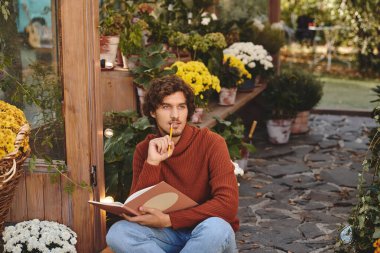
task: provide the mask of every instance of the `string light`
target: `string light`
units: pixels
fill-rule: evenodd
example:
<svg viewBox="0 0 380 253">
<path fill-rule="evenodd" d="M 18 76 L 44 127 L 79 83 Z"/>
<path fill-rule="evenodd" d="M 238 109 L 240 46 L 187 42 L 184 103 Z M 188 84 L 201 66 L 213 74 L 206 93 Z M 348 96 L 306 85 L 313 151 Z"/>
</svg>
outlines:
<svg viewBox="0 0 380 253">
<path fill-rule="evenodd" d="M 109 128 L 108 128 L 104 130 L 104 136 L 107 138 L 111 138 L 114 134 L 113 130 Z"/>
</svg>

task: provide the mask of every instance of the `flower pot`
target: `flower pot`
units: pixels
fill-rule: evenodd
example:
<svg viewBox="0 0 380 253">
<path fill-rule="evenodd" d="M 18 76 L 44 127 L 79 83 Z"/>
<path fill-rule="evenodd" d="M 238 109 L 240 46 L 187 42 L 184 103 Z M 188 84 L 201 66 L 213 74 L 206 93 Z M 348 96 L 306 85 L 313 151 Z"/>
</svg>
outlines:
<svg viewBox="0 0 380 253">
<path fill-rule="evenodd" d="M 238 87 L 238 91 L 241 92 L 249 92 L 253 91 L 253 90 L 255 86 L 255 81 L 251 79 L 248 79 L 247 81 L 246 79 L 242 85 Z"/>
<path fill-rule="evenodd" d="M 201 123 L 202 121 L 202 119 L 204 108 L 197 108 L 199 107 L 195 108 L 194 114 L 192 115 L 191 122 L 194 123 Z"/>
<path fill-rule="evenodd" d="M 294 134 L 300 134 L 307 133 L 309 130 L 309 126 L 308 126 L 310 111 L 304 111 L 298 113 L 293 123 L 292 122 L 291 133 Z"/>
<path fill-rule="evenodd" d="M 267 126 L 267 130 L 269 138 L 269 141 L 274 144 L 283 144 L 288 142 L 291 131 L 291 127 L 293 119 L 281 119 L 279 120 L 268 120 L 266 124 Z"/>
<path fill-rule="evenodd" d="M 144 89 L 140 87 L 136 86 L 138 98 L 139 98 L 139 108 L 141 115 L 145 116 L 144 115 L 143 110 L 143 105 L 145 100 L 145 96 L 146 92 L 145 89 Z"/>
<path fill-rule="evenodd" d="M 116 58 L 118 45 L 120 40 L 119 36 L 101 36 L 100 39 L 100 60 L 105 59 L 105 61 L 114 64 Z"/>
<path fill-rule="evenodd" d="M 221 88 L 221 90 L 219 94 L 219 104 L 222 105 L 228 105 L 226 106 L 232 105 L 235 103 L 236 99 L 237 88 Z"/>
</svg>

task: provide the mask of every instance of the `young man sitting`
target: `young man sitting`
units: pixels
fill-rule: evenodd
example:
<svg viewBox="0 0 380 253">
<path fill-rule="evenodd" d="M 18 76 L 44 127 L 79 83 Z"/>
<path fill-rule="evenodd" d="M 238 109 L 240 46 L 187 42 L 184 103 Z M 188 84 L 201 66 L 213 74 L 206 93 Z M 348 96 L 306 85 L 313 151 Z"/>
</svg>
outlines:
<svg viewBox="0 0 380 253">
<path fill-rule="evenodd" d="M 146 95 L 143 107 L 144 112 L 155 124 L 158 131 L 157 135 L 150 135 L 143 141 L 137 145 L 133 162 L 133 177 L 131 189 L 131 194 L 141 189 L 164 181 L 176 188 L 200 204 L 188 209 L 173 212 L 166 214 L 156 209 L 141 207 L 140 211 L 146 214 L 131 217 L 124 214 L 125 219 L 114 224 L 110 229 L 107 235 L 107 243 L 115 253 L 131 252 L 142 253 L 146 252 L 150 253 L 171 252 L 196 253 L 236 252 L 235 233 L 239 227 L 239 221 L 237 217 L 238 203 L 238 191 L 236 178 L 225 141 L 222 137 L 206 128 L 201 129 L 187 124 L 195 110 L 193 90 L 181 79 L 173 75 L 154 80 Z M 172 139 L 168 138 L 172 126 Z"/>
</svg>

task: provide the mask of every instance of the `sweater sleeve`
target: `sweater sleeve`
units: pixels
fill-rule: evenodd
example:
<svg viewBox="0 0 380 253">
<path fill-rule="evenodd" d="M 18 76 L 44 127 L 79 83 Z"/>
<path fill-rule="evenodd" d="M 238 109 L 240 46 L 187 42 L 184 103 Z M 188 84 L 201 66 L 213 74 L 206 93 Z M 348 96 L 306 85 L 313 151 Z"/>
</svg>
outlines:
<svg viewBox="0 0 380 253">
<path fill-rule="evenodd" d="M 208 165 L 209 169 L 209 182 L 211 189 L 211 198 L 205 202 L 195 207 L 183 210 L 173 212 L 169 214 L 173 228 L 177 229 L 189 227 L 194 227 L 202 221 L 210 217 L 220 217 L 230 223 L 236 218 L 238 209 L 238 189 L 236 177 L 234 173 L 234 168 L 231 162 L 226 143 L 223 138 L 217 138 L 213 145 L 208 149 L 209 155 Z"/>
<path fill-rule="evenodd" d="M 144 155 L 143 157 L 143 145 L 138 145 L 135 151 L 133 159 L 133 174 L 132 183 L 131 187 L 130 194 L 132 194 L 137 191 L 142 189 L 153 185 L 158 183 L 162 180 L 161 177 L 161 163 L 157 166 L 147 163 Z"/>
</svg>

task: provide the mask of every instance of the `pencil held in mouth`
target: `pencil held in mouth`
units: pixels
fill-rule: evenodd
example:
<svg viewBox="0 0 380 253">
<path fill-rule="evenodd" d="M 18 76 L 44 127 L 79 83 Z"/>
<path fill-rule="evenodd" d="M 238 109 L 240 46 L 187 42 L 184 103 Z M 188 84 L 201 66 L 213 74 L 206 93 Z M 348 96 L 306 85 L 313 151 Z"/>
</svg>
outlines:
<svg viewBox="0 0 380 253">
<path fill-rule="evenodd" d="M 169 138 L 169 142 L 170 142 L 171 142 L 172 138 L 173 129 L 173 125 L 171 123 L 170 127 Z M 171 144 L 169 143 L 168 149 L 168 154 L 170 155 L 171 148 Z"/>
</svg>

